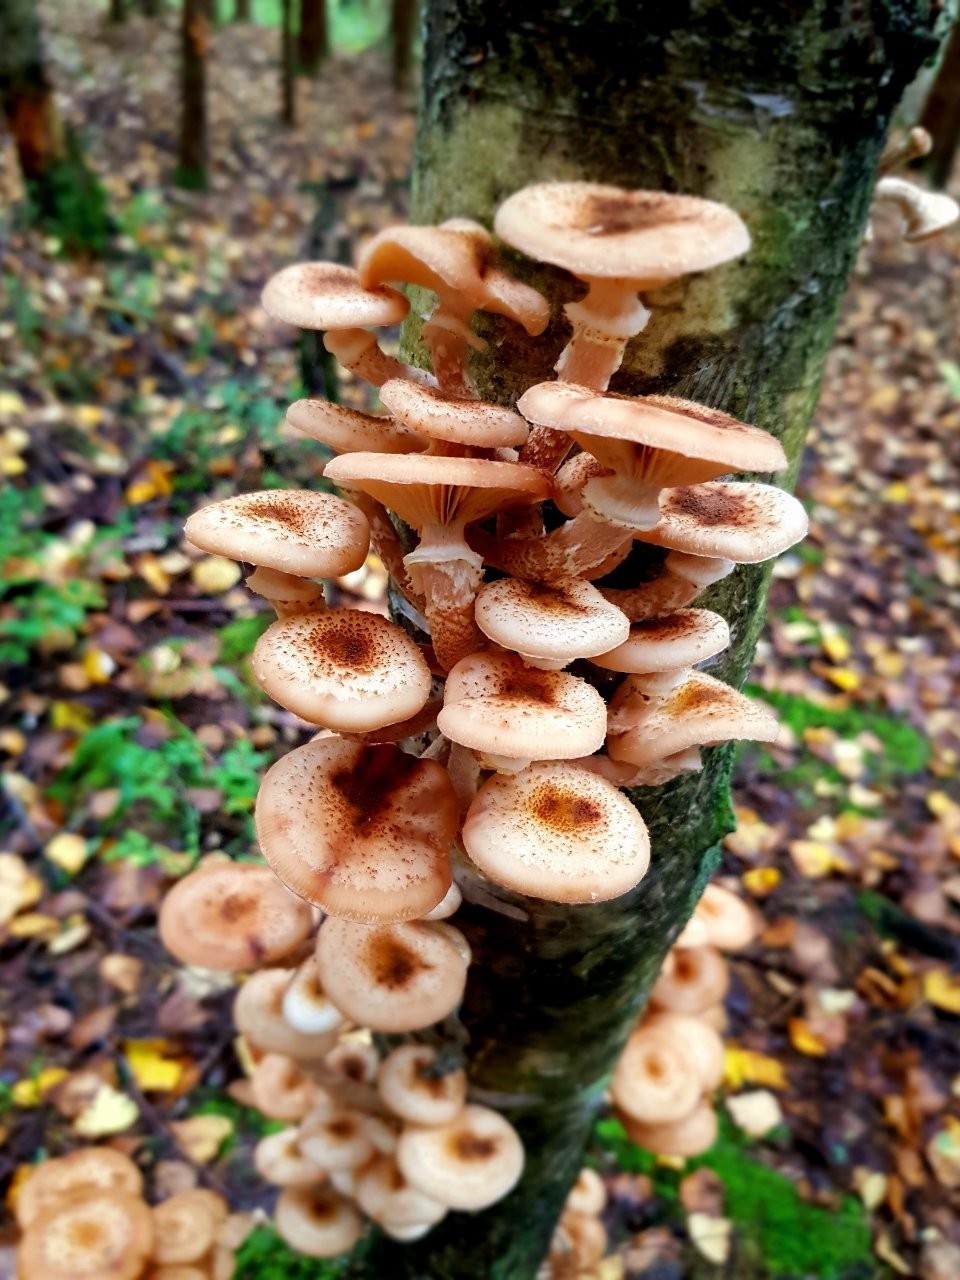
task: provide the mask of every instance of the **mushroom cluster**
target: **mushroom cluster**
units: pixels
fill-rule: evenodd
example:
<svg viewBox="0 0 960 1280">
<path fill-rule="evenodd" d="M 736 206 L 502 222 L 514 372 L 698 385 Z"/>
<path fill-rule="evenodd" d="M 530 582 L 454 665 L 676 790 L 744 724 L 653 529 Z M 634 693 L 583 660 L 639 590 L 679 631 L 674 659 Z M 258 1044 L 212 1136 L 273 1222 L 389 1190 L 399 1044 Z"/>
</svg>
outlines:
<svg viewBox="0 0 960 1280">
<path fill-rule="evenodd" d="M 669 955 L 652 991 L 648 1007 L 631 1034 L 616 1069 L 611 1087 L 612 1100 L 629 1136 L 640 1145 L 662 1156 L 691 1157 L 707 1151 L 717 1136 L 717 1117 L 709 1097 L 723 1077 L 724 1051 L 720 1033 L 725 1025 L 724 999 L 730 980 L 724 952 L 742 950 L 756 938 L 757 926 L 753 911 L 737 894 L 717 884 L 709 884 Z"/>
<path fill-rule="evenodd" d="M 183 1190 L 151 1207 L 143 1199 L 143 1179 L 137 1166 L 124 1154 L 110 1147 L 90 1147 L 38 1164 L 18 1191 L 15 1214 L 22 1234 L 17 1253 L 17 1274 L 21 1280 L 141 1280 L 230 1280 L 234 1273 L 234 1252 L 250 1227 L 243 1215 L 231 1215 L 222 1196 L 203 1187 Z"/>
<path fill-rule="evenodd" d="M 538 1274 L 537 1280 L 579 1280 L 595 1274 L 594 1270 L 605 1256 L 608 1240 L 606 1228 L 601 1217 L 607 1203 L 607 1193 L 602 1178 L 594 1169 L 585 1166 L 580 1172 L 566 1199 L 550 1245 L 549 1253 Z"/>
</svg>

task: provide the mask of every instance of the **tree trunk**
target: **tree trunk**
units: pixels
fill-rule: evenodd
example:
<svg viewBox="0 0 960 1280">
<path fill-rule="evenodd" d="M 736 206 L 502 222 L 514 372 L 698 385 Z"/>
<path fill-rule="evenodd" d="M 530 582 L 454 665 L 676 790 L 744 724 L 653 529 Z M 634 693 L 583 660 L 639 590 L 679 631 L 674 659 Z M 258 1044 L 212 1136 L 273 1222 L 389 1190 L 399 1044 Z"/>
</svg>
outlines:
<svg viewBox="0 0 960 1280">
<path fill-rule="evenodd" d="M 121 24 L 126 21 L 128 14 L 128 9 L 127 0 L 110 0 L 108 15 L 110 24 Z"/>
<path fill-rule="evenodd" d="M 949 178 L 960 141 L 960 19 L 954 25 L 934 82 L 924 108 L 920 123 L 930 134 L 933 140 L 933 147 L 925 165 L 933 184 L 940 187 L 945 186 Z"/>
<path fill-rule="evenodd" d="M 294 0 L 281 0 L 281 119 L 286 124 L 292 126 L 296 121 L 296 93 L 295 78 L 296 62 L 294 20 Z"/>
<path fill-rule="evenodd" d="M 326 0 L 300 0 L 300 21 L 297 52 L 298 67 L 301 72 L 315 76 L 329 53 L 329 48 Z"/>
<path fill-rule="evenodd" d="M 211 31 L 205 0 L 183 0 L 181 27 L 181 122 L 178 164 L 175 180 L 181 186 L 193 189 L 206 189 L 208 179 L 207 160 L 206 56 Z"/>
<path fill-rule="evenodd" d="M 846 279 L 861 238 L 888 119 L 903 88 L 933 46 L 934 0 L 768 0 L 691 0 L 676 6 L 645 0 L 576 0 L 533 7 L 525 0 L 431 0 L 427 11 L 423 108 L 415 172 L 414 221 L 427 223 L 462 215 L 489 224 L 496 205 L 515 188 L 539 180 L 576 178 L 705 195 L 731 204 L 752 229 L 753 248 L 743 260 L 661 290 L 648 328 L 632 343 L 613 389 L 630 393 L 666 392 L 715 405 L 780 436 L 796 468 Z M 349 1276 L 398 1280 L 531 1280 L 546 1250 L 562 1200 L 575 1176 L 607 1079 L 663 959 L 717 862 L 720 839 L 732 827 L 728 788 L 732 752 L 705 750 L 703 771 L 634 795 L 651 831 L 652 867 L 637 889 L 610 904 L 576 907 L 555 906 L 468 881 L 457 921 L 474 951 L 462 1016 L 472 1088 L 518 1124 L 528 1154 L 524 1179 L 510 1198 L 479 1215 L 452 1214 L 419 1242 L 401 1245 L 379 1236 L 357 1251 Z M 517 327 L 486 316 L 480 329 L 499 365 L 477 358 L 475 370 L 485 394 L 507 404 L 532 382 L 550 377 L 567 330 L 558 305 L 575 294 L 568 276 L 508 254 L 508 263 L 552 296 L 555 320 L 543 338 L 527 339 Z M 768 571 L 747 566 L 712 590 L 707 602 L 728 617 L 735 640 L 718 674 L 737 686 L 744 679 L 763 620 Z"/>
<path fill-rule="evenodd" d="M 392 75 L 393 87 L 398 91 L 404 91 L 409 85 L 414 36 L 418 11 L 418 0 L 392 0 L 390 28 Z"/>
<path fill-rule="evenodd" d="M 235 0 L 235 4 L 233 18 L 233 22 L 248 22 L 252 20 L 251 0 Z"/>
<path fill-rule="evenodd" d="M 34 0 L 4 0 L 0 10 L 0 106 L 15 145 L 26 192 L 28 217 L 61 236 L 68 250 L 102 249 L 111 229 L 103 190 L 84 162 L 79 141 L 62 126 L 44 62 L 41 27 Z"/>
<path fill-rule="evenodd" d="M 164 9 L 164 0 L 141 0 L 141 10 L 144 16 L 153 18 L 162 16 Z"/>
</svg>

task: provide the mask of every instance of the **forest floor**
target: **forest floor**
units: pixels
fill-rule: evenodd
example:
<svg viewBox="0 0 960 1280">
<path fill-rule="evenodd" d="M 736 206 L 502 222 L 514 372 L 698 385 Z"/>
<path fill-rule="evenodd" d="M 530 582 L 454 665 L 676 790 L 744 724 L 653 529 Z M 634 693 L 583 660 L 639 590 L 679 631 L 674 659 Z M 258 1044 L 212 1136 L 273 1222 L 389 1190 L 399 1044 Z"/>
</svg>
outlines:
<svg viewBox="0 0 960 1280">
<path fill-rule="evenodd" d="M 3 268 L 0 307 L 0 881 L 0 1181 L 14 1186 L 28 1163 L 98 1137 L 138 1154 L 157 1189 L 197 1179 L 226 1190 L 238 1208 L 268 1203 L 250 1174 L 249 1147 L 265 1122 L 224 1093 L 242 1075 L 229 1018 L 231 992 L 175 968 L 155 937 L 157 899 L 204 852 L 250 853 L 256 779 L 275 756 L 303 739 L 303 725 L 265 701 L 244 662 L 269 617 L 243 587 L 236 566 L 185 548 L 183 518 L 211 494 L 318 479 L 323 453 L 282 426 L 282 412 L 302 383 L 294 335 L 267 321 L 257 297 L 270 272 L 302 256 L 339 256 L 404 211 L 414 125 L 411 101 L 391 91 L 382 50 L 333 57 L 319 81 L 299 81 L 299 127 L 278 124 L 277 31 L 262 27 L 223 27 L 211 46 L 212 190 L 204 195 L 175 190 L 176 35 L 174 18 L 105 28 L 93 6 L 61 3 L 45 8 L 54 71 L 67 119 L 80 126 L 122 234 L 102 261 L 66 259 L 56 240 L 0 222 Z M 949 358 L 960 318 L 960 236 L 909 247 L 883 227 L 857 262 L 798 489 L 811 514 L 810 539 L 778 563 L 753 682 L 789 727 L 775 751 L 744 753 L 735 786 L 740 828 L 727 842 L 724 872 L 763 912 L 764 935 L 734 966 L 722 1137 L 711 1155 L 683 1166 L 654 1159 L 628 1143 L 614 1120 L 600 1122 L 591 1158 L 609 1176 L 614 1256 L 602 1275 L 680 1280 L 680 1276 L 955 1277 L 960 1274 L 960 558 L 960 367 Z M 240 1275 L 294 1279 L 305 1274 L 264 1227 L 253 1236 Z M 11 210 L 19 191 L 9 147 L 0 150 L 0 209 Z M 348 589 L 376 604 L 384 582 L 374 562 Z M 779 1123 L 755 1136 L 759 1091 L 774 1095 Z"/>
</svg>

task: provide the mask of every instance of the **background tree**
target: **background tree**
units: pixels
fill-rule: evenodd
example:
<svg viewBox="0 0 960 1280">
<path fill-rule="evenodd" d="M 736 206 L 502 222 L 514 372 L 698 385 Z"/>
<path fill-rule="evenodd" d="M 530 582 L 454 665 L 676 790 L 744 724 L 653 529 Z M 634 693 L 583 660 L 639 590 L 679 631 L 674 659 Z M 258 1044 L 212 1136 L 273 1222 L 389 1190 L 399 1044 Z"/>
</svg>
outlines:
<svg viewBox="0 0 960 1280">
<path fill-rule="evenodd" d="M 406 89 L 409 84 L 415 33 L 419 7 L 418 0 L 391 0 L 390 19 L 390 40 L 393 87 L 399 91 Z"/>
<path fill-rule="evenodd" d="M 235 0 L 233 15 L 233 22 L 246 22 L 251 20 L 252 14 L 251 0 Z"/>
<path fill-rule="evenodd" d="M 121 24 L 126 21 L 128 14 L 128 9 L 127 0 L 110 0 L 108 15 L 111 24 Z"/>
<path fill-rule="evenodd" d="M 162 15 L 164 11 L 164 0 L 141 0 L 140 7 L 144 16 L 149 17 L 158 17 Z"/>
<path fill-rule="evenodd" d="M 648 328 L 632 343 L 612 389 L 633 393 L 667 392 L 714 405 L 780 436 L 796 469 L 847 276 L 863 231 L 884 134 L 900 93 L 933 48 L 933 0 L 876 0 L 853 11 L 835 0 L 774 0 L 761 11 L 749 0 L 694 0 L 680 8 L 650 2 L 578 0 L 534 10 L 523 0 L 431 0 L 426 15 L 423 108 L 415 171 L 414 221 L 470 216 L 490 225 L 495 206 L 516 187 L 540 180 L 577 178 L 699 194 L 731 204 L 750 226 L 754 245 L 745 259 L 664 290 Z M 703 771 L 634 795 L 650 830 L 654 862 L 636 891 L 601 907 L 565 907 L 522 898 L 488 884 L 485 902 L 465 902 L 457 918 L 474 951 L 462 1016 L 471 1084 L 518 1125 L 528 1150 L 525 1179 L 509 1199 L 476 1217 L 453 1215 L 421 1241 L 401 1246 L 378 1238 L 355 1257 L 351 1276 L 443 1280 L 533 1280 L 576 1170 L 610 1071 L 668 949 L 718 861 L 720 840 L 731 827 L 728 749 L 705 751 Z M 487 316 L 482 331 L 505 363 L 475 362 L 482 391 L 509 403 L 529 384 L 549 377 L 566 333 L 558 305 L 575 294 L 568 277 L 510 254 L 509 265 L 552 296 L 557 319 L 543 339 L 526 340 L 516 327 Z M 736 640 L 717 675 L 741 685 L 763 622 L 769 570 L 744 567 L 711 591 L 706 602 L 727 617 Z"/>
<path fill-rule="evenodd" d="M 294 27 L 294 0 L 281 0 L 281 22 L 280 29 L 281 51 L 281 118 L 284 123 L 291 126 L 295 124 L 296 116 L 296 87 L 295 83 L 296 61 L 296 39 Z"/>
<path fill-rule="evenodd" d="M 939 187 L 945 185 L 949 177 L 960 141 L 960 20 L 953 27 L 919 123 L 932 135 L 933 147 L 925 165 L 932 182 Z"/>
<path fill-rule="evenodd" d="M 327 10 L 326 0 L 300 0 L 300 13 L 299 32 L 297 44 L 297 60 L 300 71 L 312 75 L 316 75 L 322 63 L 329 54 L 329 44 Z"/>
<path fill-rule="evenodd" d="M 206 66 L 207 51 L 210 37 L 210 24 L 207 12 L 206 0 L 183 0 L 181 19 L 181 120 L 177 171 L 174 178 L 180 186 L 203 190 L 207 185 L 208 148 L 207 133 Z"/>
<path fill-rule="evenodd" d="M 78 138 L 62 125 L 44 61 L 40 23 L 34 0 L 5 0 L 0 8 L 0 106 L 14 141 L 27 196 L 27 216 L 62 236 L 68 249 L 102 249 L 111 229 L 102 188 L 85 163 Z"/>
</svg>

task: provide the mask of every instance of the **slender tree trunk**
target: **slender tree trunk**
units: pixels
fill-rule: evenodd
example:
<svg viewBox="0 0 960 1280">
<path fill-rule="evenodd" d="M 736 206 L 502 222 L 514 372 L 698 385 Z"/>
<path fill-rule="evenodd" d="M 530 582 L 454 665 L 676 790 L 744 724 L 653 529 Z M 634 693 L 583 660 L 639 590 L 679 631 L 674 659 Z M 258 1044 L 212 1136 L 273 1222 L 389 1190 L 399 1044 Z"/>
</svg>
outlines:
<svg viewBox="0 0 960 1280">
<path fill-rule="evenodd" d="M 127 0 L 110 0 L 109 11 L 109 20 L 111 24 L 121 24 L 126 21 L 128 14 L 128 7 Z"/>
<path fill-rule="evenodd" d="M 178 165 L 176 180 L 179 185 L 194 189 L 205 189 L 208 181 L 206 78 L 206 60 L 211 28 L 204 0 L 183 0 L 181 27 L 181 120 Z"/>
<path fill-rule="evenodd" d="M 251 0 L 235 0 L 235 4 L 233 18 L 233 22 L 249 22 L 252 18 Z"/>
<path fill-rule="evenodd" d="M 162 15 L 164 10 L 164 0 L 141 0 L 141 10 L 144 16 L 149 17 L 158 17 Z"/>
<path fill-rule="evenodd" d="M 742 260 L 661 291 L 648 329 L 632 344 L 613 389 L 630 393 L 667 392 L 712 404 L 777 433 L 796 467 L 846 279 L 861 236 L 887 123 L 901 91 L 933 46 L 934 0 L 768 0 L 689 0 L 680 6 L 652 0 L 575 0 L 532 7 L 527 0 L 430 0 L 427 10 L 423 107 L 415 174 L 415 222 L 467 215 L 489 225 L 494 208 L 511 190 L 537 180 L 574 178 L 700 194 L 727 202 L 740 212 L 753 232 L 753 250 Z M 399 1245 L 379 1236 L 357 1252 L 349 1276 L 398 1280 L 531 1280 L 548 1246 L 556 1216 L 576 1172 L 610 1072 L 666 953 L 716 864 L 720 839 L 732 826 L 728 789 L 731 752 L 706 750 L 703 771 L 634 795 L 651 831 L 652 867 L 637 889 L 614 903 L 576 908 L 547 904 L 468 880 L 457 921 L 474 951 L 462 1016 L 471 1086 L 516 1122 L 527 1148 L 526 1175 L 513 1195 L 481 1215 L 452 1214 L 420 1242 Z M 552 296 L 556 319 L 542 339 L 528 339 L 506 321 L 484 320 L 489 354 L 475 365 L 484 392 L 503 403 L 551 372 L 567 331 L 557 304 L 575 294 L 568 277 L 511 255 L 510 264 Z M 741 684 L 763 621 L 768 572 L 749 566 L 711 590 L 709 604 L 727 616 L 735 640 L 719 675 Z"/>
<path fill-rule="evenodd" d="M 329 53 L 329 45 L 326 0 L 300 0 L 300 20 L 297 53 L 298 68 L 301 72 L 315 76 Z"/>
<path fill-rule="evenodd" d="M 930 134 L 933 140 L 933 147 L 925 166 L 934 185 L 943 187 L 947 183 L 960 142 L 960 19 L 954 26 L 919 122 Z"/>
<path fill-rule="evenodd" d="M 392 79 L 393 87 L 399 91 L 405 90 L 409 84 L 414 34 L 416 26 L 418 10 L 418 0 L 392 0 L 390 28 Z"/>
<path fill-rule="evenodd" d="M 294 28 L 294 0 L 282 0 L 281 15 L 281 118 L 284 123 L 291 126 L 296 123 L 296 87 L 295 82 L 296 60 L 296 44 Z"/>
<path fill-rule="evenodd" d="M 44 60 L 41 28 L 34 0 L 2 0 L 0 7 L 0 108 L 14 141 L 27 196 L 27 215 L 62 236 L 69 250 L 101 249 L 111 229 L 102 188 L 84 161 L 79 141 L 62 127 Z"/>
</svg>

